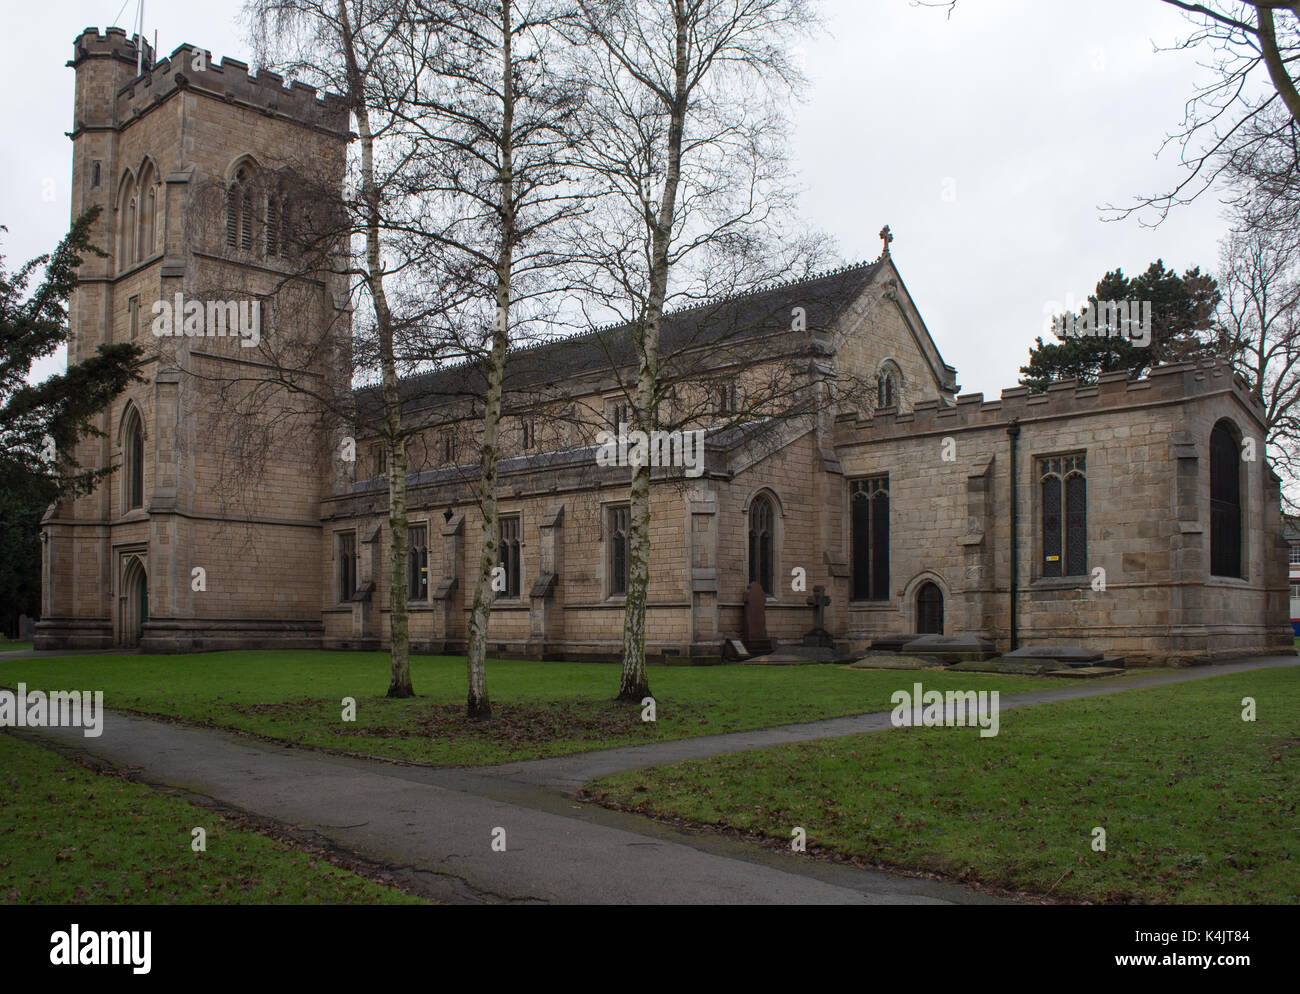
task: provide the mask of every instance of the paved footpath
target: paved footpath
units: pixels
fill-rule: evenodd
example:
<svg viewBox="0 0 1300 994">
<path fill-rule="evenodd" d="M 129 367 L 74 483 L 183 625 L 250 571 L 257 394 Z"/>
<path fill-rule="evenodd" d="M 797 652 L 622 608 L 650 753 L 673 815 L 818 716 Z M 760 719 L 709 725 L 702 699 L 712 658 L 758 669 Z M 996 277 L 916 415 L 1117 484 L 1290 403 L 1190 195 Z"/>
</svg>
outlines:
<svg viewBox="0 0 1300 994">
<path fill-rule="evenodd" d="M 321 836 L 339 847 L 393 867 L 397 876 L 428 896 L 447 902 L 647 903 L 950 904 L 991 903 L 994 898 L 964 886 L 857 869 L 707 834 L 682 832 L 641 817 L 577 802 L 571 795 L 590 779 L 619 771 L 756 748 L 890 728 L 887 712 L 483 768 L 436 769 L 333 756 L 283 747 L 221 731 L 187 727 L 108 712 L 100 738 L 86 738 L 79 729 L 26 730 L 24 734 L 131 770 L 144 783 L 175 788 Z M 1298 657 L 1272 657 L 1001 696 L 1003 709 L 1192 680 L 1242 670 L 1300 665 Z M 507 852 L 491 851 L 492 832 L 498 827 L 506 830 Z M 924 681 L 924 670 L 899 676 Z"/>
</svg>

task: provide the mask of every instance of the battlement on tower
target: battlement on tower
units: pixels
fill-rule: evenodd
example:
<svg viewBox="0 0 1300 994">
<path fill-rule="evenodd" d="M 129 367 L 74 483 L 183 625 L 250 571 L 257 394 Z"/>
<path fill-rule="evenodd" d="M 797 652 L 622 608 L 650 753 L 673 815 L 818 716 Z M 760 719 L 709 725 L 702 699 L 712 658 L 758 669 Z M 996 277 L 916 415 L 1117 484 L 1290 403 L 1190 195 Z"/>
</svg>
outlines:
<svg viewBox="0 0 1300 994">
<path fill-rule="evenodd" d="M 1246 381 L 1226 364 L 1208 361 L 1160 365 L 1140 380 L 1131 380 L 1125 370 L 1102 375 L 1096 384 L 1081 384 L 1073 379 L 1053 384 L 1043 393 L 1031 394 L 1026 386 L 1005 389 L 998 400 L 985 401 L 983 393 L 961 394 L 952 406 L 933 399 L 917 403 L 912 413 L 889 409 L 865 417 L 853 411 L 837 416 L 835 424 L 835 444 L 846 444 L 936 432 L 945 433 L 966 429 L 1004 426 L 1014 419 L 1023 422 L 1087 415 L 1103 411 L 1178 401 L 1230 389 L 1263 423 L 1264 409 L 1261 399 L 1250 391 Z"/>
<path fill-rule="evenodd" d="M 138 55 L 135 35 L 128 35 L 125 29 L 114 26 L 109 28 L 102 34 L 94 27 L 86 27 L 74 43 L 74 58 L 67 64 L 74 68 L 88 58 L 111 58 L 127 64 L 133 69 L 137 66 Z M 154 53 L 147 40 L 142 39 L 144 70 L 149 70 L 153 64 Z"/>
<path fill-rule="evenodd" d="M 270 116 L 279 117 L 342 136 L 348 133 L 349 118 L 346 100 L 336 93 L 319 93 L 315 87 L 294 80 L 287 88 L 281 75 L 264 69 L 250 76 L 248 64 L 225 56 L 218 63 L 209 52 L 191 44 L 180 45 L 169 55 L 154 63 L 152 49 L 144 42 L 143 73 L 131 77 L 115 94 L 115 119 L 121 126 L 140 116 L 184 88 L 234 105 L 248 107 Z M 95 28 L 87 28 L 75 43 L 75 57 L 68 65 L 76 67 L 89 58 L 108 57 L 136 66 L 137 56 L 135 41 L 121 28 L 111 27 L 102 36 Z"/>
</svg>

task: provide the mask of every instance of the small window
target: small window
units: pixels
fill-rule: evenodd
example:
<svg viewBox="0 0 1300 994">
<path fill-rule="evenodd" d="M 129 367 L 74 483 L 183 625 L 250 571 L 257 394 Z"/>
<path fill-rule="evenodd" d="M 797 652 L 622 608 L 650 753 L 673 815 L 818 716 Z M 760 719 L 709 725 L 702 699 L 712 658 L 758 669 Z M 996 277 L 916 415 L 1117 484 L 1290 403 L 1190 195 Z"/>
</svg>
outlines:
<svg viewBox="0 0 1300 994">
<path fill-rule="evenodd" d="M 128 298 L 128 331 L 130 340 L 135 340 L 139 334 L 140 306 L 140 300 L 138 295 L 134 295 Z"/>
<path fill-rule="evenodd" d="M 520 423 L 520 444 L 522 450 L 529 450 L 533 448 L 535 444 L 535 423 L 529 419 L 523 419 Z"/>
<path fill-rule="evenodd" d="M 100 160 L 92 160 L 91 167 L 91 180 L 90 185 L 92 189 L 99 187 L 102 179 L 102 168 Z"/>
<path fill-rule="evenodd" d="M 382 441 L 375 446 L 374 454 L 375 478 L 382 477 L 387 473 L 387 447 Z"/>
<path fill-rule="evenodd" d="M 427 524 L 411 525 L 409 529 L 408 580 L 408 598 L 414 601 L 423 601 L 428 599 L 428 569 Z"/>
<path fill-rule="evenodd" d="M 502 516 L 499 520 L 499 563 L 504 569 L 505 588 L 501 593 L 506 598 L 516 599 L 520 597 L 521 583 L 521 534 L 520 517 L 515 516 Z"/>
<path fill-rule="evenodd" d="M 899 403 L 902 373 L 892 361 L 887 361 L 881 368 L 877 378 L 877 409 L 897 407 Z"/>
<path fill-rule="evenodd" d="M 349 601 L 356 592 L 357 567 L 356 546 L 356 537 L 354 532 L 341 532 L 336 535 L 336 547 L 338 598 L 340 602 Z"/>
<path fill-rule="evenodd" d="M 1289 551 L 1289 563 L 1293 565 L 1300 565 L 1300 544 L 1291 544 Z"/>
<path fill-rule="evenodd" d="M 737 412 L 739 404 L 738 386 L 732 382 L 717 386 L 712 392 L 714 413 L 727 414 Z"/>
<path fill-rule="evenodd" d="M 625 402 L 619 402 L 615 401 L 608 404 L 607 409 L 607 416 L 610 424 L 617 430 L 631 423 L 630 418 L 630 405 Z"/>
<path fill-rule="evenodd" d="M 611 596 L 626 595 L 629 582 L 630 542 L 630 508 L 627 504 L 608 509 L 609 539 L 608 555 L 610 588 Z"/>
<path fill-rule="evenodd" d="M 444 464 L 455 464 L 457 457 L 457 452 L 456 439 L 454 433 L 450 432 L 444 432 L 441 437 L 441 443 L 442 459 Z"/>
</svg>

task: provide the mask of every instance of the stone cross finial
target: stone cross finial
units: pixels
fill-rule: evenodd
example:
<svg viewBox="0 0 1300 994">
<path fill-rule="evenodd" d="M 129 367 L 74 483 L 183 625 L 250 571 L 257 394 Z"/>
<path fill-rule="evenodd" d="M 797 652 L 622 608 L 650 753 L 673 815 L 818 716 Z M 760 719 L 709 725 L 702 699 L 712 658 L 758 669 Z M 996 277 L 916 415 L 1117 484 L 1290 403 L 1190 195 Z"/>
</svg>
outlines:
<svg viewBox="0 0 1300 994">
<path fill-rule="evenodd" d="M 890 252 L 889 245 L 895 239 L 887 223 L 879 232 L 879 236 L 883 241 L 882 258 L 889 256 Z"/>
</svg>

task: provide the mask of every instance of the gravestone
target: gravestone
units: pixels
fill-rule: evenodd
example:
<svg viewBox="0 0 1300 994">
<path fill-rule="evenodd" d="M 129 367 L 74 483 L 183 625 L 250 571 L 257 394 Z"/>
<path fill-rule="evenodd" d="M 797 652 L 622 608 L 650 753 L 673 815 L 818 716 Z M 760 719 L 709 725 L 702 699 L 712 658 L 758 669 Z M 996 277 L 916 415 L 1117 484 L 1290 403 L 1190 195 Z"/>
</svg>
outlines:
<svg viewBox="0 0 1300 994">
<path fill-rule="evenodd" d="M 809 646 L 826 647 L 830 648 L 834 646 L 834 638 L 825 630 L 825 609 L 831 602 L 831 598 L 827 597 L 823 586 L 815 586 L 812 597 L 807 598 L 806 603 L 814 609 L 814 621 L 813 628 L 803 636 L 803 646 Z"/>
<path fill-rule="evenodd" d="M 750 654 L 741 640 L 737 639 L 725 639 L 723 646 L 723 656 L 729 661 L 742 661 L 750 658 Z"/>
<path fill-rule="evenodd" d="M 771 652 L 773 644 L 767 634 L 765 617 L 766 605 L 766 594 L 761 585 L 756 581 L 751 583 L 745 594 L 744 601 L 744 630 L 743 641 L 746 649 L 752 655 Z"/>
</svg>

